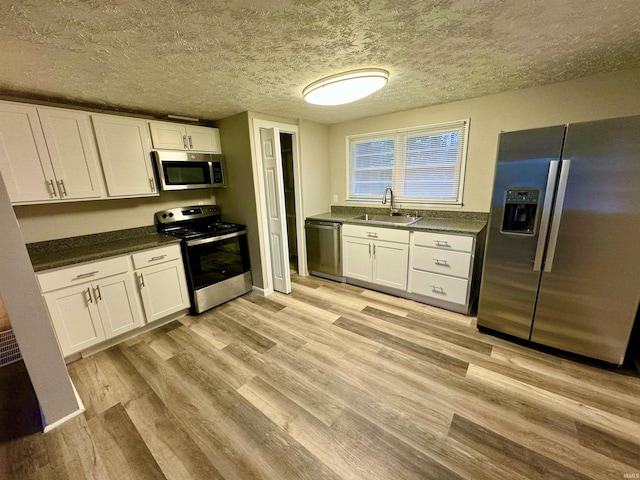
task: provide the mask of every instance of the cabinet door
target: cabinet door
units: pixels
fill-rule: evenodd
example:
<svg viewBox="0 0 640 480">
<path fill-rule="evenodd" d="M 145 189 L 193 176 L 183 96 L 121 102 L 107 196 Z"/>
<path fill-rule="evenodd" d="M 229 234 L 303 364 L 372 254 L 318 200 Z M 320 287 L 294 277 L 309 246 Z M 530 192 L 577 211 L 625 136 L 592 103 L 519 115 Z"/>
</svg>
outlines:
<svg viewBox="0 0 640 480">
<path fill-rule="evenodd" d="M 407 289 L 408 258 L 409 246 L 405 244 L 400 244 L 388 242 L 374 242 L 373 263 L 373 282 L 382 285 L 403 290 Z"/>
<path fill-rule="evenodd" d="M 140 327 L 143 325 L 142 317 L 139 311 L 135 297 L 136 293 L 131 273 L 126 273 L 104 279 L 92 285 L 93 295 L 99 310 L 106 337 L 110 338 Z"/>
<path fill-rule="evenodd" d="M 183 261 L 176 260 L 136 270 L 138 283 L 144 307 L 147 322 L 152 322 L 189 307 L 190 303 L 186 285 Z"/>
<path fill-rule="evenodd" d="M 58 198 L 58 193 L 55 187 L 55 178 L 46 144 L 38 116 L 36 107 L 5 102 L 0 102 L 0 169 L 12 203 L 47 201 Z"/>
<path fill-rule="evenodd" d="M 147 121 L 140 119 L 107 115 L 93 115 L 92 119 L 107 186 L 108 197 L 133 196 L 158 196 L 151 162 L 151 151 L 147 128 Z"/>
<path fill-rule="evenodd" d="M 364 281 L 372 281 L 372 244 L 369 240 L 350 237 L 343 237 L 343 276 Z"/>
<path fill-rule="evenodd" d="M 198 126 L 187 126 L 186 131 L 189 150 L 203 151 L 220 154 L 222 153 L 219 132 L 217 128 Z"/>
<path fill-rule="evenodd" d="M 95 144 L 88 113 L 54 108 L 38 108 L 38 112 L 50 157 L 54 170 L 59 193 L 61 199 L 99 198 L 103 196 L 103 188 Z"/>
<path fill-rule="evenodd" d="M 149 124 L 153 146 L 155 149 L 164 149 L 185 150 L 189 149 L 186 129 L 184 125 L 166 122 L 157 122 L 151 121 Z"/>
<path fill-rule="evenodd" d="M 90 284 L 82 284 L 48 293 L 43 296 L 51 317 L 51 319 L 64 357 L 103 342 L 106 338 L 101 322 L 99 313 Z"/>
</svg>

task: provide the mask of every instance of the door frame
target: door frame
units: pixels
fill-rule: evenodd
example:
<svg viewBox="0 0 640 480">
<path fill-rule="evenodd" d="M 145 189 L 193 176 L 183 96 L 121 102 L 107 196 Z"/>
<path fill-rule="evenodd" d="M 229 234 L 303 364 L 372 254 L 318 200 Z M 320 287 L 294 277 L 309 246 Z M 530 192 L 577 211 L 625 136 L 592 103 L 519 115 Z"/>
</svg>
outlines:
<svg viewBox="0 0 640 480">
<path fill-rule="evenodd" d="M 295 125 L 259 119 L 253 119 L 253 138 L 254 142 L 253 169 L 259 237 L 260 241 L 260 249 L 264 288 L 262 294 L 268 295 L 274 292 L 273 286 L 270 248 L 267 242 L 269 238 L 264 179 L 263 170 L 264 166 L 260 142 L 260 128 L 275 128 L 278 133 L 286 133 L 292 135 L 294 191 L 296 218 L 296 232 L 298 256 L 298 271 L 300 276 L 308 276 L 306 261 L 306 244 L 305 240 L 301 180 L 301 166 L 299 146 L 299 127 Z"/>
</svg>

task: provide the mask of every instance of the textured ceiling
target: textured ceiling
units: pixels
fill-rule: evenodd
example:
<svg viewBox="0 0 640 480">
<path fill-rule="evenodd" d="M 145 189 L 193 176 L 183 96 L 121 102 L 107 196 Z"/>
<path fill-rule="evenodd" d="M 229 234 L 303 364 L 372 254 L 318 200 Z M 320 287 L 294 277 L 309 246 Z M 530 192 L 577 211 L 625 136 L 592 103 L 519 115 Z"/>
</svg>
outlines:
<svg viewBox="0 0 640 480">
<path fill-rule="evenodd" d="M 0 94 L 51 100 L 155 115 L 176 114 L 215 120 L 247 110 L 328 123 L 442 103 L 640 66 L 640 0 L 249 0 L 40 0 L 0 0 Z M 317 78 L 366 65 L 390 70 L 389 84 L 371 97 L 342 107 L 322 107 L 305 104 L 300 95 L 303 88 Z"/>
</svg>

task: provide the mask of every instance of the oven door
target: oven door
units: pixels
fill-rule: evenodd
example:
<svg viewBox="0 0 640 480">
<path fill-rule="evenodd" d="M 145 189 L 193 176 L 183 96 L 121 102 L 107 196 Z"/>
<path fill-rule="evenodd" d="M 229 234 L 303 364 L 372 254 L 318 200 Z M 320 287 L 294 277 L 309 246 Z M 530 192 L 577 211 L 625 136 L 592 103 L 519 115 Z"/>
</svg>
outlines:
<svg viewBox="0 0 640 480">
<path fill-rule="evenodd" d="M 225 235 L 189 241 L 186 242 L 186 254 L 185 259 L 190 286 L 194 291 L 221 282 L 250 271 L 250 263 L 246 230 Z"/>
</svg>

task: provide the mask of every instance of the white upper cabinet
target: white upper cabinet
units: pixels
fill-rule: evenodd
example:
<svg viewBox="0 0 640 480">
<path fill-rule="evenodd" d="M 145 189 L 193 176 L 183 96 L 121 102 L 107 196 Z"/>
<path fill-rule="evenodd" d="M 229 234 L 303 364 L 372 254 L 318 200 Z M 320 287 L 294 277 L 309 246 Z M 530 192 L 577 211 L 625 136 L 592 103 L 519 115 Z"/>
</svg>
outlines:
<svg viewBox="0 0 640 480">
<path fill-rule="evenodd" d="M 0 169 L 8 190 L 12 203 L 17 204 L 100 198 L 103 197 L 103 188 L 88 115 L 78 111 L 4 102 L 0 102 Z"/>
<path fill-rule="evenodd" d="M 217 128 L 186 125 L 167 122 L 161 122 L 151 121 L 149 124 L 154 149 L 188 150 L 208 152 L 222 154 L 219 131 Z"/>
<path fill-rule="evenodd" d="M 37 108 L 56 179 L 62 199 L 82 199 L 99 198 L 103 196 L 103 185 L 98 156 L 91 127 L 90 116 L 84 112 L 54 108 Z"/>
<path fill-rule="evenodd" d="M 151 162 L 151 147 L 147 127 L 147 121 L 142 119 L 109 115 L 92 115 L 92 119 L 97 143 L 102 162 L 109 197 L 156 196 L 158 192 Z"/>
</svg>

